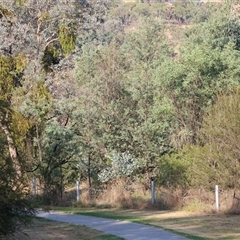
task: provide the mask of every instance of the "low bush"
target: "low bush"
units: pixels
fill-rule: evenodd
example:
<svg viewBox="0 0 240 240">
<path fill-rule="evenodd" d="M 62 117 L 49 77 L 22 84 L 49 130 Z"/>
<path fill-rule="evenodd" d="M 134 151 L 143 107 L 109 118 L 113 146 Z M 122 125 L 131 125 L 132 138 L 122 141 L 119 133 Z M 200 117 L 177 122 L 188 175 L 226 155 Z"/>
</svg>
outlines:
<svg viewBox="0 0 240 240">
<path fill-rule="evenodd" d="M 35 214 L 35 211 L 32 205 L 32 201 L 29 197 L 29 193 L 27 189 L 24 184 L 24 179 L 17 178 L 15 173 L 13 169 L 11 169 L 11 165 L 1 164 L 4 163 L 0 161 L 0 239 L 12 235 L 16 232 L 20 230 L 22 226 L 25 226 L 31 223 L 32 218 Z"/>
</svg>

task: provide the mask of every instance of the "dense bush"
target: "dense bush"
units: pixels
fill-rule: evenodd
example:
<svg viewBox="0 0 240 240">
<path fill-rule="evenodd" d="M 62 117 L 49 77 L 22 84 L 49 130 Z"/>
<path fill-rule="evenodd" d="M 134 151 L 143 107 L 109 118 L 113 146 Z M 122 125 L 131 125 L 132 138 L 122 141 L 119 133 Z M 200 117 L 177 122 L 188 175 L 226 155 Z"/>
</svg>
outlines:
<svg viewBox="0 0 240 240">
<path fill-rule="evenodd" d="M 31 217 L 34 216 L 35 211 L 31 205 L 31 201 L 28 197 L 28 192 L 24 185 L 22 180 L 19 178 L 17 178 L 15 173 L 8 162 L 0 159 L 0 238 L 8 236 L 13 234 L 17 231 L 19 231 L 22 226 L 25 226 L 31 223 Z"/>
</svg>

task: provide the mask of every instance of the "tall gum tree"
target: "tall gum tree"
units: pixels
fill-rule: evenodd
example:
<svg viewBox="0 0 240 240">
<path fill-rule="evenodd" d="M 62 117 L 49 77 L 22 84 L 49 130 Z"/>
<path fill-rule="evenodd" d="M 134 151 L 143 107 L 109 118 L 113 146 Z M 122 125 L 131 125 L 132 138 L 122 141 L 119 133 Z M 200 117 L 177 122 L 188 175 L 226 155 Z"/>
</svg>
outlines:
<svg viewBox="0 0 240 240">
<path fill-rule="evenodd" d="M 1 129 L 5 135 L 8 143 L 9 150 L 9 154 L 12 160 L 12 162 L 18 175 L 22 174 L 21 173 L 21 163 L 19 159 L 16 144 L 14 137 L 14 126 L 12 126 L 14 114 L 14 110 L 11 105 L 12 103 L 12 93 L 14 89 L 20 86 L 20 82 L 21 74 L 24 68 L 25 63 L 24 62 L 25 57 L 23 55 L 15 56 L 9 56 L 0 56 L 0 81 L 1 91 L 0 96 L 1 106 L 0 125 Z"/>
<path fill-rule="evenodd" d="M 0 4 L 0 29 L 1 37 L 0 42 L 1 70 L 1 85 L 4 86 L 2 96 L 6 96 L 11 109 L 20 113 L 31 122 L 26 137 L 34 150 L 29 150 L 29 159 L 36 160 L 37 155 L 39 162 L 42 158 L 44 149 L 40 143 L 43 136 L 47 136 L 47 134 L 43 135 L 46 125 L 58 119 L 67 115 L 68 110 L 63 111 L 59 106 L 58 102 L 62 100 L 68 101 L 71 91 L 67 91 L 72 87 L 67 86 L 66 82 L 74 81 L 74 77 L 68 77 L 71 75 L 70 71 L 74 65 L 75 58 L 81 54 L 81 46 L 86 42 L 90 41 L 94 38 L 100 41 L 102 28 L 106 6 L 105 2 L 99 3 L 96 1 L 67 1 L 63 0 L 43 1 L 28 0 L 24 1 L 13 1 L 3 0 Z M 9 137 L 15 135 L 10 133 L 10 127 L 6 128 L 6 123 L 3 129 L 9 140 L 10 151 L 13 158 L 18 155 L 17 145 L 14 139 Z M 6 115 L 2 117 L 2 123 L 9 121 L 8 125 L 14 126 L 11 118 Z M 19 58 L 5 70 L 5 63 L 8 59 Z M 25 64 L 21 71 L 18 70 L 21 61 L 18 56 L 25 56 Z M 49 93 L 53 98 L 53 106 L 48 100 Z M 44 97 L 41 93 L 41 88 L 47 91 Z M 38 147 L 36 156 L 36 151 L 35 143 Z M 51 106 L 53 109 L 46 109 Z M 37 117 L 42 114 L 42 118 Z"/>
<path fill-rule="evenodd" d="M 160 90 L 153 80 L 154 72 L 166 55 L 171 55 L 165 40 L 166 40 L 162 26 L 157 22 L 150 19 L 146 19 L 145 24 L 141 24 L 141 30 L 137 30 L 123 37 L 121 42 L 118 39 L 107 46 L 100 46 L 96 49 L 86 49 L 84 53 L 78 62 L 76 70 L 78 83 L 81 90 L 81 96 L 78 100 L 81 105 L 81 113 L 77 119 L 79 124 L 80 119 L 88 124 L 80 124 L 79 129 L 79 136 L 86 136 L 86 139 L 82 138 L 83 142 L 91 138 L 91 151 L 96 151 L 97 155 L 102 161 L 95 158 L 92 162 L 100 171 L 103 166 L 109 164 L 107 158 L 114 151 L 121 155 L 122 154 L 128 152 L 143 165 L 143 171 L 148 174 L 150 168 L 155 168 L 155 161 L 158 156 L 171 149 L 168 140 L 167 132 L 168 130 L 168 121 L 171 114 L 171 110 L 168 103 L 162 97 Z M 85 113 L 83 110 L 85 105 Z"/>
</svg>

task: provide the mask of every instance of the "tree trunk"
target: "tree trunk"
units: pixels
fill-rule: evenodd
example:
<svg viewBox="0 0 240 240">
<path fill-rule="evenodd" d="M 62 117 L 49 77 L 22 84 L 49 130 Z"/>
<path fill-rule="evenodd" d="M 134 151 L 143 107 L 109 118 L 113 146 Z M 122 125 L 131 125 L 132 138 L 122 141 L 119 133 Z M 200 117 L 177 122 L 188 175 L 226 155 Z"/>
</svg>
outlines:
<svg viewBox="0 0 240 240">
<path fill-rule="evenodd" d="M 21 168 L 17 154 L 17 149 L 15 145 L 12 137 L 8 127 L 7 125 L 0 122 L 0 126 L 4 133 L 7 139 L 9 151 L 9 154 L 12 160 L 13 166 L 16 171 L 17 175 L 20 176 L 21 174 Z"/>
<path fill-rule="evenodd" d="M 91 198 L 92 194 L 92 188 L 91 190 L 92 185 L 91 180 L 91 158 L 89 153 L 88 160 L 88 177 L 89 191 L 89 198 Z"/>
<path fill-rule="evenodd" d="M 90 185 L 92 185 L 91 182 L 91 160 L 89 155 L 88 162 L 88 178 L 89 188 L 93 187 Z"/>
</svg>

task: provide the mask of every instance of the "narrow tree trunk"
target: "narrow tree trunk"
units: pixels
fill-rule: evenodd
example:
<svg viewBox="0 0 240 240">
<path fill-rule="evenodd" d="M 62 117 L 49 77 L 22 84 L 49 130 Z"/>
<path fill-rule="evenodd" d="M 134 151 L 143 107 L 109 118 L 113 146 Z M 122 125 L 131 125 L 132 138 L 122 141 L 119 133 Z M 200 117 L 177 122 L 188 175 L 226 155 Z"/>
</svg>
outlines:
<svg viewBox="0 0 240 240">
<path fill-rule="evenodd" d="M 9 154 L 12 160 L 12 162 L 18 176 L 22 175 L 21 174 L 21 168 L 17 154 L 17 149 L 15 145 L 12 137 L 8 127 L 7 125 L 0 122 L 0 127 L 3 131 L 7 139 L 9 151 Z"/>
<path fill-rule="evenodd" d="M 91 160 L 89 156 L 88 161 L 88 178 L 89 188 L 93 187 L 91 185 Z"/>
<path fill-rule="evenodd" d="M 92 192 L 92 188 L 91 190 L 92 185 L 91 180 L 91 158 L 89 153 L 88 160 L 88 176 L 89 190 L 89 196 L 91 199 Z"/>
</svg>

